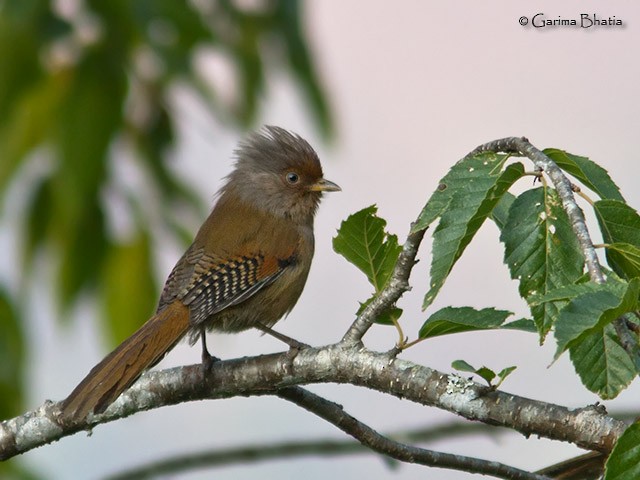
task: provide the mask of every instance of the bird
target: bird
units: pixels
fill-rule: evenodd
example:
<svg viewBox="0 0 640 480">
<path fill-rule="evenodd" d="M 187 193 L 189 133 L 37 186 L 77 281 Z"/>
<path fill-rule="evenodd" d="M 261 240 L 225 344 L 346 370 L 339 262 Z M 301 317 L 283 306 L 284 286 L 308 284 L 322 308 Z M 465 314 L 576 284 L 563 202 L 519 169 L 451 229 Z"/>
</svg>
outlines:
<svg viewBox="0 0 640 480">
<path fill-rule="evenodd" d="M 162 291 L 156 312 L 151 318 L 92 369 L 61 404 L 61 418 L 74 421 L 84 420 L 90 413 L 103 413 L 143 372 L 156 364 L 186 335 L 192 345 L 202 338 L 202 361 L 205 368 L 217 359 L 208 352 L 204 333 L 211 330 L 234 334 L 254 327 L 283 339 L 289 338 L 270 330 L 273 325 L 292 310 L 305 286 L 314 253 L 314 218 L 323 193 L 342 190 L 338 185 L 324 178 L 321 164 L 315 150 L 301 136 L 277 126 L 266 126 L 246 136 L 235 151 L 235 166 L 218 193 L 214 206 L 189 247 L 169 274 Z"/>
</svg>

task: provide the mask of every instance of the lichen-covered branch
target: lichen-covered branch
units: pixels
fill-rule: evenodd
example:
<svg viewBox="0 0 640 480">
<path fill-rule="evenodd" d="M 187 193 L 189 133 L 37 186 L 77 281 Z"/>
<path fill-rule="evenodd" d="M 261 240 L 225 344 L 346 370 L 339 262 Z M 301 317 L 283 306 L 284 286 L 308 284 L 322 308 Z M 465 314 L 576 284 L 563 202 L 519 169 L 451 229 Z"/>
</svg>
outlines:
<svg viewBox="0 0 640 480">
<path fill-rule="evenodd" d="M 294 358 L 289 352 L 217 362 L 208 376 L 204 376 L 200 364 L 146 373 L 101 415 L 91 415 L 84 421 L 64 425 L 58 418 L 59 409 L 56 403 L 48 402 L 35 410 L 0 424 L 0 459 L 6 459 L 82 430 L 122 418 L 137 412 L 192 400 L 213 399 L 272 393 L 279 388 L 314 383 L 341 383 L 363 386 L 428 406 L 433 406 L 450 411 L 468 419 L 507 427 L 527 435 L 534 435 L 571 442 L 586 449 L 608 452 L 625 429 L 625 424 L 605 415 L 599 408 L 572 409 L 496 391 L 454 375 L 450 375 L 407 361 L 390 357 L 387 353 L 372 352 L 356 346 L 349 348 L 338 344 L 319 348 L 302 349 Z"/>
</svg>

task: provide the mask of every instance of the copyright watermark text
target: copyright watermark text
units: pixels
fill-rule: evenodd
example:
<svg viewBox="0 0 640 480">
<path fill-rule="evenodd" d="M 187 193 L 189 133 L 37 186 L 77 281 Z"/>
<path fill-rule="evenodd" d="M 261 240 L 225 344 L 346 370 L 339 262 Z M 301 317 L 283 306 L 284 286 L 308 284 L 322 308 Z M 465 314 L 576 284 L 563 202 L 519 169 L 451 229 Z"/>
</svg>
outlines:
<svg viewBox="0 0 640 480">
<path fill-rule="evenodd" d="M 574 17 L 551 16 L 544 13 L 537 13 L 530 16 L 521 16 L 518 20 L 519 24 L 523 26 L 530 26 L 536 28 L 550 28 L 571 27 L 588 29 L 590 28 L 607 27 L 611 28 L 620 27 L 624 27 L 624 21 L 614 16 L 604 16 L 593 14 L 582 13 Z"/>
</svg>

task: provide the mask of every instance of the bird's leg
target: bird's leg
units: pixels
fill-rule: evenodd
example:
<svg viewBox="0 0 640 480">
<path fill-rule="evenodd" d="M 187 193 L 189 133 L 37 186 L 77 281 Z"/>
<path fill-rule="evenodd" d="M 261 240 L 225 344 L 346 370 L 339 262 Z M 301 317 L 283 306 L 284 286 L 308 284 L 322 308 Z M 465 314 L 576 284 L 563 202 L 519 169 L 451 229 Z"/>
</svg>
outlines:
<svg viewBox="0 0 640 480">
<path fill-rule="evenodd" d="M 201 357 L 202 361 L 202 366 L 205 373 L 211 370 L 214 363 L 220 361 L 220 359 L 210 354 L 207 347 L 206 342 L 206 330 L 204 326 L 202 326 L 200 332 L 202 347 L 202 353 Z"/>
<path fill-rule="evenodd" d="M 294 339 L 290 337 L 276 331 L 258 322 L 255 324 L 255 328 L 279 340 L 288 345 L 291 349 L 300 350 L 306 348 L 310 348 L 310 346 Z"/>
</svg>

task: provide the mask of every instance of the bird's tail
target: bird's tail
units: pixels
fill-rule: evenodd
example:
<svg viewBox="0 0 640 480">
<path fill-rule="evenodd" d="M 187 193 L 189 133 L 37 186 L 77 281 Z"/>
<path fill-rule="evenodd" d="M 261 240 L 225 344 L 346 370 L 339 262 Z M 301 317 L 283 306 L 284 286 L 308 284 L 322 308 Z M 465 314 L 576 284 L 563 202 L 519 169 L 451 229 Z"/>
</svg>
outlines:
<svg viewBox="0 0 640 480">
<path fill-rule="evenodd" d="M 148 320 L 146 323 L 95 366 L 62 403 L 62 414 L 64 419 L 83 420 L 90 412 L 101 413 L 127 388 L 140 376 L 143 371 L 156 363 L 185 335 L 189 328 L 189 310 L 180 302 L 174 302 Z"/>
</svg>

